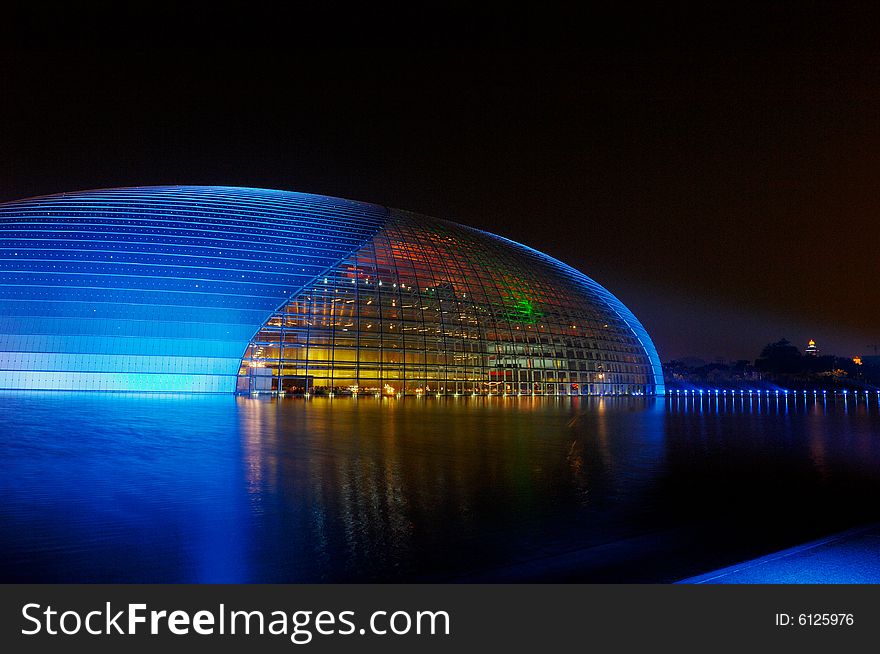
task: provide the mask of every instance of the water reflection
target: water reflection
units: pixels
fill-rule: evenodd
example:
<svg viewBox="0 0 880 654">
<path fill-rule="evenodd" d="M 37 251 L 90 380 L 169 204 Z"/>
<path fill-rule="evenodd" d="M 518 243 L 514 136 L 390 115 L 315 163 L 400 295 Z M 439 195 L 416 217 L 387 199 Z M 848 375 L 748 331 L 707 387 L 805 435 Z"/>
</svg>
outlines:
<svg viewBox="0 0 880 654">
<path fill-rule="evenodd" d="M 12 580 L 73 580 L 239 581 L 249 577 L 242 565 L 245 544 L 240 537 L 240 525 L 248 519 L 238 491 L 243 479 L 234 405 L 223 397 L 195 398 L 176 396 L 29 393 L 2 395 L 3 435 L 0 458 L 5 473 L 0 479 L 0 546 L 3 556 L 3 577 Z"/>
<path fill-rule="evenodd" d="M 867 402 L 842 404 L 809 398 L 527 398 L 312 399 L 0 393 L 4 421 L 0 460 L 6 473 L 0 480 L 0 578 L 11 580 L 238 582 L 469 580 L 666 580 L 699 572 L 711 564 L 741 560 L 745 552 L 807 535 L 797 513 L 771 521 L 773 503 L 793 500 L 837 502 L 851 493 L 847 510 L 836 512 L 837 523 L 870 518 L 863 494 L 877 492 L 880 453 L 877 431 L 880 408 Z M 813 529 L 837 527 L 831 518 Z"/>
<path fill-rule="evenodd" d="M 376 579 L 450 574 L 490 565 L 546 549 L 558 531 L 570 531 L 568 512 L 614 504 L 623 509 L 619 496 L 633 495 L 648 478 L 643 469 L 656 469 L 662 452 L 663 402 L 640 400 L 636 410 L 622 411 L 624 400 L 578 398 L 566 401 L 514 398 L 451 400 L 314 400 L 238 399 L 248 492 L 253 506 L 258 506 L 263 529 L 280 537 L 264 544 L 252 564 L 263 578 L 277 578 L 280 563 L 285 579 Z"/>
</svg>

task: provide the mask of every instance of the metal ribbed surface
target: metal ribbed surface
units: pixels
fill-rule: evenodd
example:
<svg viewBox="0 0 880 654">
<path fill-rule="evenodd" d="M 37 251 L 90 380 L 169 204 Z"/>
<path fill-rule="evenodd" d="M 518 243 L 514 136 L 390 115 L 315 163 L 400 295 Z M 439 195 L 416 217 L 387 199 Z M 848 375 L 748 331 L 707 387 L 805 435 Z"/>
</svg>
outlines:
<svg viewBox="0 0 880 654">
<path fill-rule="evenodd" d="M 334 198 L 272 190 L 222 187 L 147 187 L 88 191 L 33 198 L 0 205 L 0 388 L 221 392 L 232 392 L 246 344 L 273 311 L 321 273 L 358 248 L 381 227 L 388 213 L 383 207 Z"/>
</svg>

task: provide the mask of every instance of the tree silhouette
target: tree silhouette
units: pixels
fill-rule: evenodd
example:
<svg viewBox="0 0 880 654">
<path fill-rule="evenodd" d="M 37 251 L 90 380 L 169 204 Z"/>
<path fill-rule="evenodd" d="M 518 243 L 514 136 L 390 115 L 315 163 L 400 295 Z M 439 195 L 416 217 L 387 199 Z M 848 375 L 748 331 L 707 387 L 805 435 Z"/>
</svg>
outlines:
<svg viewBox="0 0 880 654">
<path fill-rule="evenodd" d="M 800 351 L 796 346 L 783 337 L 780 341 L 766 345 L 763 349 L 760 356 L 755 362 L 756 369 L 763 372 L 782 374 L 799 373 L 802 368 L 802 356 Z"/>
</svg>

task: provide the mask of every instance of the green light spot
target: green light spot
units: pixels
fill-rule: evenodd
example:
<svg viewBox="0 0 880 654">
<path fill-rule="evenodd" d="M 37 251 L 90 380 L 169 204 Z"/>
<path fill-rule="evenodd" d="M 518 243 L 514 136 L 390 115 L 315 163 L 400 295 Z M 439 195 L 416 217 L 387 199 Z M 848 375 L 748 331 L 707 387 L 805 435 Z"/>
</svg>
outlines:
<svg viewBox="0 0 880 654">
<path fill-rule="evenodd" d="M 530 325 L 536 324 L 543 316 L 543 312 L 536 309 L 532 302 L 525 298 L 519 297 L 508 314 L 507 319 L 511 322 Z"/>
</svg>

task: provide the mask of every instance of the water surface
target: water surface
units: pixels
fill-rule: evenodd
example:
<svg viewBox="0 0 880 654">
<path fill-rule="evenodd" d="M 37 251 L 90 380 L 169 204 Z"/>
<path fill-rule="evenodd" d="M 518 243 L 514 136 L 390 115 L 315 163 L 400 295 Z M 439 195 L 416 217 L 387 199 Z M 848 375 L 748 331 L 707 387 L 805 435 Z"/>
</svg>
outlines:
<svg viewBox="0 0 880 654">
<path fill-rule="evenodd" d="M 583 398 L 295 399 L 59 393 L 1 393 L 0 398 L 0 579 L 5 581 L 154 582 L 525 581 L 671 581 L 764 554 L 858 524 L 880 520 L 880 403 L 871 400 Z"/>
</svg>

